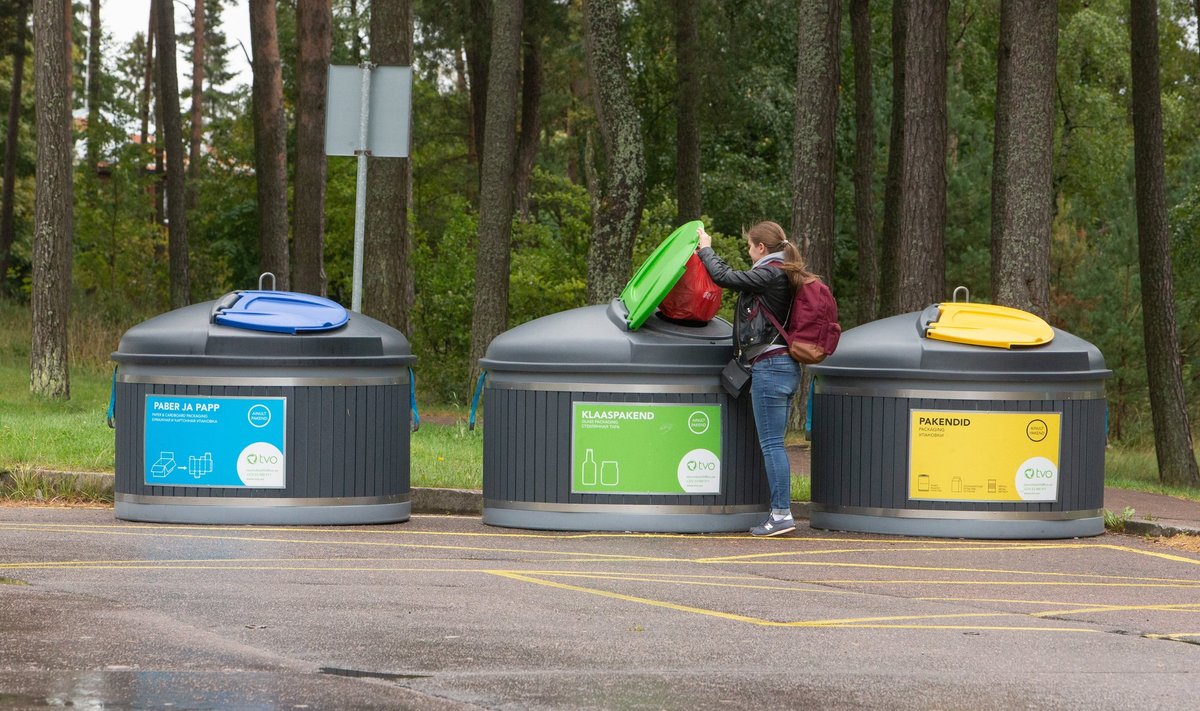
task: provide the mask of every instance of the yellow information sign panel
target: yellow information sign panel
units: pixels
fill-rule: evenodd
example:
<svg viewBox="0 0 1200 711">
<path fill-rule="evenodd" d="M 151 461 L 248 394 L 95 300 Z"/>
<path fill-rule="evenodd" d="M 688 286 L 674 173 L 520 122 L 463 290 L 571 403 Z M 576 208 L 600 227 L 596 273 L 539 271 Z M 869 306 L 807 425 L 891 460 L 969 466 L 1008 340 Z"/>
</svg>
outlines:
<svg viewBox="0 0 1200 711">
<path fill-rule="evenodd" d="M 1029 413 L 928 410 L 911 410 L 910 425 L 909 500 L 998 502 L 1052 502 L 1058 499 L 1061 412 Z"/>
</svg>

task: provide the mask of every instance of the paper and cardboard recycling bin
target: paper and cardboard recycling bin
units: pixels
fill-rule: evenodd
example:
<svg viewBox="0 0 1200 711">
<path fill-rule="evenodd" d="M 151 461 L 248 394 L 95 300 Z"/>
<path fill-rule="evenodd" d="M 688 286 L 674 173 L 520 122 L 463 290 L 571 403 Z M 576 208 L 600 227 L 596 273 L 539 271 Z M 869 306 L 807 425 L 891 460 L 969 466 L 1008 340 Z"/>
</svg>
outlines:
<svg viewBox="0 0 1200 711">
<path fill-rule="evenodd" d="M 676 230 L 642 266 L 619 297 L 608 304 L 585 307 L 543 317 L 503 333 L 491 343 L 481 364 L 488 372 L 484 407 L 483 522 L 494 525 L 529 529 L 700 532 L 745 530 L 761 521 L 768 509 L 769 495 L 748 394 L 733 400 L 721 388 L 718 374 L 733 355 L 732 327 L 720 318 L 699 326 L 672 323 L 654 312 L 681 274 L 696 246 L 698 221 Z"/>
<path fill-rule="evenodd" d="M 276 524 L 359 524 L 399 522 L 410 517 L 410 366 L 415 360 L 404 336 L 392 328 L 319 297 L 286 291 L 236 291 L 216 301 L 193 305 L 154 317 L 126 331 L 115 354 L 116 517 L 128 520 L 187 523 Z"/>
<path fill-rule="evenodd" d="M 812 428 L 812 525 L 817 528 L 877 533 L 972 538 L 1036 539 L 1086 536 L 1102 534 L 1106 407 L 1104 380 L 1111 375 L 1098 348 L 1025 312 L 986 304 L 950 303 L 869 323 L 845 332 L 836 354 L 811 369 L 815 376 Z"/>
</svg>

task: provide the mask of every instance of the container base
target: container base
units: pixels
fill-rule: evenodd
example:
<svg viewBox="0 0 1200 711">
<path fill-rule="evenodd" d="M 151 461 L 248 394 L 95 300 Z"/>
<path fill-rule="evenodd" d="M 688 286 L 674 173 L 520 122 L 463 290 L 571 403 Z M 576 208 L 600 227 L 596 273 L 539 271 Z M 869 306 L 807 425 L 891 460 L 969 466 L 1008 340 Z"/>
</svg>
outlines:
<svg viewBox="0 0 1200 711">
<path fill-rule="evenodd" d="M 1045 514 L 1017 512 L 906 511 L 892 510 L 876 515 L 825 510 L 819 512 L 815 506 L 810 518 L 812 528 L 841 531 L 927 537 L 981 539 L 1062 539 L 1102 535 L 1105 530 L 1102 511 L 1091 511 Z"/>
<path fill-rule="evenodd" d="M 484 524 L 509 528 L 568 531 L 622 531 L 656 533 L 697 533 L 744 532 L 761 523 L 769 512 L 769 506 L 655 506 L 580 504 L 550 504 L 531 502 L 510 502 L 486 500 L 483 507 L 482 520 Z"/>
<path fill-rule="evenodd" d="M 411 502 L 408 495 L 396 497 L 370 497 L 371 503 L 339 503 L 343 501 L 353 502 L 357 499 L 333 499 L 314 504 L 289 502 L 305 502 L 310 500 L 227 498 L 194 499 L 163 497 L 148 497 L 118 494 L 115 498 L 115 517 L 122 520 L 159 523 L 247 525 L 365 525 L 407 522 L 411 516 Z"/>
</svg>

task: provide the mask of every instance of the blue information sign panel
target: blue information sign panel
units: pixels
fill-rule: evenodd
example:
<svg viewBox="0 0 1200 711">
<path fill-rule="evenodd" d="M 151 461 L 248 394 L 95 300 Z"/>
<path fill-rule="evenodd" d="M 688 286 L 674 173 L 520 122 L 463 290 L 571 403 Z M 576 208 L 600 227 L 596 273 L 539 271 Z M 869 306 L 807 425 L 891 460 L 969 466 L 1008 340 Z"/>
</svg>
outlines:
<svg viewBox="0 0 1200 711">
<path fill-rule="evenodd" d="M 144 426 L 145 444 L 145 485 L 165 486 L 260 488 L 285 488 L 286 454 L 285 438 L 286 397 L 219 397 L 147 395 Z"/>
</svg>

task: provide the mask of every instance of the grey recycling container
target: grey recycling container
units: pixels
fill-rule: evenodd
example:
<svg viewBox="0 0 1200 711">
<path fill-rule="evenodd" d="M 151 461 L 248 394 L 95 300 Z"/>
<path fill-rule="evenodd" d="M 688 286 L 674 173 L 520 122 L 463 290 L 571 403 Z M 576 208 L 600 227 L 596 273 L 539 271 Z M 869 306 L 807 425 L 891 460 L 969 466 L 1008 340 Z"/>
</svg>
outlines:
<svg viewBox="0 0 1200 711">
<path fill-rule="evenodd" d="M 629 330 L 629 313 L 620 299 L 550 315 L 511 329 L 493 340 L 480 364 L 487 372 L 484 406 L 483 523 L 528 529 L 669 532 L 709 532 L 747 530 L 769 511 L 769 494 L 748 393 L 738 398 L 730 398 L 721 387 L 718 374 L 733 355 L 731 324 L 718 318 L 702 326 L 681 325 L 651 314 L 637 330 Z"/>
<path fill-rule="evenodd" d="M 154 317 L 127 330 L 112 358 L 117 364 L 114 386 L 116 445 L 115 507 L 117 519 L 176 523 L 283 524 L 363 524 L 400 522 L 410 518 L 410 367 L 415 361 L 406 338 L 398 330 L 318 297 L 279 291 L 241 291 Z"/>
<path fill-rule="evenodd" d="M 1103 381 L 1111 375 L 1099 350 L 1085 340 L 1047 325 L 1028 313 L 986 305 L 965 305 L 969 322 L 947 334 L 936 333 L 939 315 L 948 305 L 934 305 L 923 312 L 905 314 L 865 324 L 845 332 L 836 353 L 810 369 L 815 376 L 812 416 L 812 527 L 874 533 L 971 538 L 1032 539 L 1098 535 L 1104 531 L 1103 498 L 1107 406 Z M 1039 323 L 1044 336 L 1020 343 L 1022 337 L 1010 338 L 1009 318 Z"/>
</svg>

